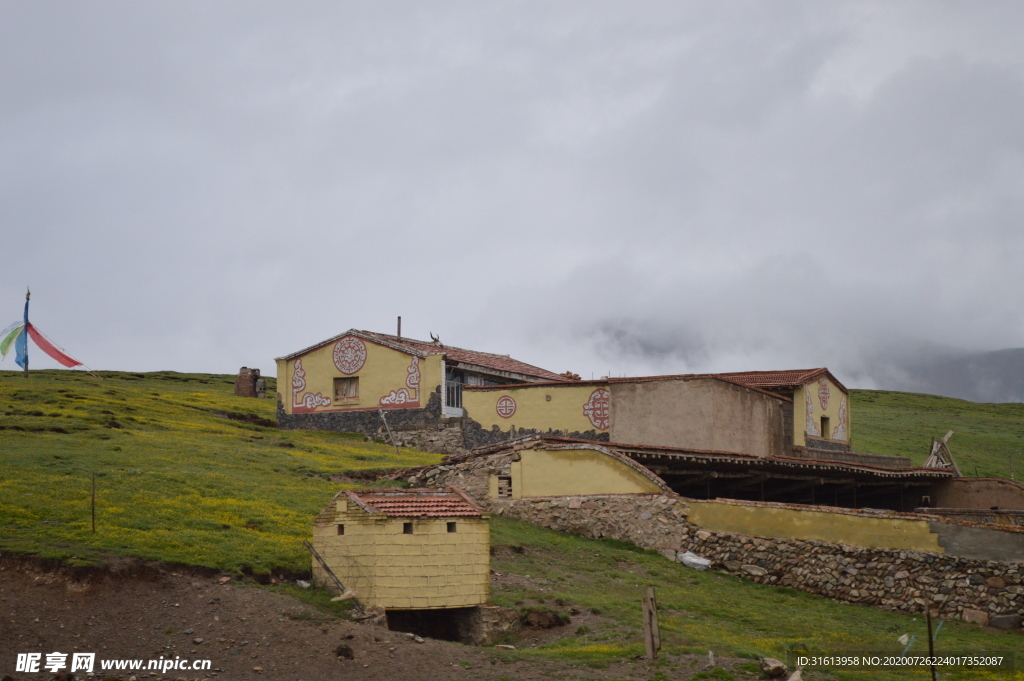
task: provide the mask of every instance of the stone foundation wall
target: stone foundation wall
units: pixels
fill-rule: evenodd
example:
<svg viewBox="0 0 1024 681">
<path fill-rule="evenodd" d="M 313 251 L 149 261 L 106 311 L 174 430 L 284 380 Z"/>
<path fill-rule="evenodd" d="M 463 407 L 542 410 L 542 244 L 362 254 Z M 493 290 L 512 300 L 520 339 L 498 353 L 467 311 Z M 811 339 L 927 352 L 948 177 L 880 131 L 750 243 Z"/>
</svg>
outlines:
<svg viewBox="0 0 1024 681">
<path fill-rule="evenodd" d="M 391 409 L 385 411 L 387 421 L 395 440 L 399 446 L 416 448 L 436 453 L 461 454 L 477 447 L 499 443 L 534 434 L 554 435 L 605 442 L 609 439 L 608 433 L 594 430 L 583 432 L 542 431 L 512 428 L 508 431 L 483 429 L 479 423 L 467 417 L 441 419 L 440 391 L 431 394 L 425 409 Z M 319 430 L 360 433 L 386 439 L 388 434 L 376 409 L 296 414 L 287 414 L 278 398 L 277 422 L 279 428 L 287 430 Z"/>
<path fill-rule="evenodd" d="M 840 452 L 850 452 L 850 446 L 848 442 L 833 440 L 807 435 L 805 437 L 805 447 L 808 449 L 814 449 L 823 451 Z"/>
<path fill-rule="evenodd" d="M 401 447 L 410 447 L 436 453 L 447 454 L 464 451 L 462 423 L 460 419 L 447 419 L 436 425 L 426 427 L 397 429 L 392 425 L 392 432 L 395 442 Z M 381 435 L 386 436 L 382 428 Z"/>
<path fill-rule="evenodd" d="M 911 466 L 911 459 L 906 457 L 887 455 L 867 454 L 831 448 L 820 448 L 816 446 L 811 446 L 812 441 L 816 444 L 828 442 L 821 440 L 813 440 L 808 437 L 808 447 L 793 447 L 792 452 L 786 455 L 802 458 L 859 464 L 863 464 L 887 468 L 905 468 Z"/>
<path fill-rule="evenodd" d="M 930 507 L 917 509 L 917 511 L 953 519 L 977 523 L 982 523 L 1007 526 L 1024 527 L 1024 510 L 990 510 L 935 508 Z"/>
<path fill-rule="evenodd" d="M 460 451 L 462 438 L 452 433 L 439 434 L 438 431 L 447 430 L 441 418 L 441 398 L 439 390 L 431 393 L 424 409 L 388 409 L 384 413 L 399 445 L 420 446 L 426 451 L 446 453 Z M 279 394 L 278 403 L 278 427 L 284 430 L 324 430 L 386 437 L 387 433 L 378 410 L 332 412 L 322 412 L 311 414 L 287 414 Z"/>
<path fill-rule="evenodd" d="M 484 429 L 481 424 L 469 418 L 465 418 L 463 449 L 468 450 L 483 446 L 496 444 L 530 435 L 543 435 L 567 437 L 604 442 L 609 442 L 609 433 L 595 430 L 570 432 L 549 430 L 545 431 L 512 427 L 508 431 Z"/>
<path fill-rule="evenodd" d="M 926 552 L 871 549 L 826 542 L 759 538 L 733 533 L 714 533 L 698 528 L 685 520 L 688 510 L 683 500 L 666 495 L 612 495 L 608 496 L 489 500 L 490 512 L 591 538 L 612 538 L 657 551 L 671 559 L 688 550 L 711 561 L 713 569 L 761 583 L 788 587 L 842 601 L 869 605 L 892 611 L 921 612 L 928 603 L 943 617 L 963 619 L 985 624 L 995 615 L 1024 615 L 1024 568 L 1018 564 L 976 560 Z"/>
<path fill-rule="evenodd" d="M 508 473 L 510 465 L 515 457 L 511 452 L 507 454 L 482 457 L 455 464 L 443 464 L 438 466 L 421 468 L 412 473 L 406 480 L 414 487 L 455 487 L 463 491 L 486 508 L 489 498 L 489 480 L 492 475 L 504 475 Z"/>
</svg>

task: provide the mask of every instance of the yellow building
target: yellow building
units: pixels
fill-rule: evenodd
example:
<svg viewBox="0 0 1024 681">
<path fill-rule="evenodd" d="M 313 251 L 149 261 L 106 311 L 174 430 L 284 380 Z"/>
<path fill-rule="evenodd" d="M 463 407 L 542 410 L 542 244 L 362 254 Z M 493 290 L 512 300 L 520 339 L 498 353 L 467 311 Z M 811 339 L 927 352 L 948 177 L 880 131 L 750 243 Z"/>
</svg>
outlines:
<svg viewBox="0 0 1024 681">
<path fill-rule="evenodd" d="M 437 447 L 418 441 L 410 442 L 431 449 L 458 449 L 461 445 L 460 419 L 463 415 L 463 386 L 486 386 L 564 380 L 562 376 L 504 355 L 474 351 L 433 342 L 352 329 L 342 334 L 277 359 L 278 423 L 281 428 L 315 429 L 376 434 L 384 430 L 381 412 L 386 412 L 389 426 L 397 432 L 437 431 L 451 425 L 450 437 Z"/>
<path fill-rule="evenodd" d="M 575 495 L 652 494 L 671 493 L 671 489 L 647 468 L 605 446 L 580 442 L 564 443 L 536 436 L 540 438 L 517 450 L 508 462 L 497 467 L 488 477 L 488 497 L 493 498 L 524 498 Z"/>
<path fill-rule="evenodd" d="M 850 451 L 852 425 L 851 420 L 849 392 L 831 373 L 826 367 L 817 369 L 726 373 L 718 376 L 752 387 L 766 390 L 790 399 L 787 419 L 790 423 L 791 444 L 796 447 L 833 451 Z"/>
<path fill-rule="evenodd" d="M 277 359 L 278 396 L 278 426 L 287 429 L 312 429 L 387 435 L 398 444 L 451 454 L 532 434 L 553 435 L 598 441 L 733 452 L 763 457 L 813 454 L 824 451 L 838 455 L 850 453 L 852 428 L 848 390 L 825 368 L 797 370 L 574 380 L 503 355 L 473 351 L 447 345 L 354 329 Z"/>
<path fill-rule="evenodd" d="M 477 432 L 467 431 L 466 443 L 479 446 L 526 434 L 552 434 L 609 442 L 741 453 L 764 457 L 793 455 L 804 450 L 850 452 L 851 424 L 848 390 L 825 368 L 802 370 L 612 378 L 593 381 L 567 381 L 498 386 L 467 386 L 463 399 L 467 418 L 480 424 Z"/>
<path fill-rule="evenodd" d="M 336 495 L 315 519 L 312 544 L 334 573 L 363 605 L 401 610 L 467 608 L 486 604 L 489 599 L 489 518 L 474 501 L 458 489 L 426 489 L 343 491 Z M 322 568 L 313 561 L 314 580 L 321 585 L 330 585 Z"/>
</svg>

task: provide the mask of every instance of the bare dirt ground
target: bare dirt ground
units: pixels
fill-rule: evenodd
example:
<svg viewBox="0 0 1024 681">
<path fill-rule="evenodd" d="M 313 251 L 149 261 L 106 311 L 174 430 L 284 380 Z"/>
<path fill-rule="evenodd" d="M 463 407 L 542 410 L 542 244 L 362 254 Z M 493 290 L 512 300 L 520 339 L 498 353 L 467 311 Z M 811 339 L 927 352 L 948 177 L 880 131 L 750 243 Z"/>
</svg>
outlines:
<svg viewBox="0 0 1024 681">
<path fill-rule="evenodd" d="M 95 676 L 76 672 L 77 679 L 173 679 L 319 681 L 348 679 L 392 681 L 590 679 L 688 679 L 704 669 L 706 659 L 682 657 L 655 664 L 638 659 L 596 668 L 559 660 L 537 660 L 515 652 L 426 639 L 420 643 L 399 632 L 338 620 L 290 597 L 236 581 L 220 584 L 221 577 L 137 564 L 101 574 L 74 574 L 63 568 L 48 569 L 32 562 L 0 558 L 0 680 L 72 679 L 49 672 L 29 673 L 15 671 L 17 653 L 68 653 L 96 652 Z M 161 659 L 211 660 L 210 671 L 125 672 L 101 671 L 100 659 Z M 338 658 L 337 647 L 349 646 L 353 659 Z M 728 669 L 743 660 L 719 660 Z M 736 679 L 756 678 L 733 669 Z"/>
</svg>

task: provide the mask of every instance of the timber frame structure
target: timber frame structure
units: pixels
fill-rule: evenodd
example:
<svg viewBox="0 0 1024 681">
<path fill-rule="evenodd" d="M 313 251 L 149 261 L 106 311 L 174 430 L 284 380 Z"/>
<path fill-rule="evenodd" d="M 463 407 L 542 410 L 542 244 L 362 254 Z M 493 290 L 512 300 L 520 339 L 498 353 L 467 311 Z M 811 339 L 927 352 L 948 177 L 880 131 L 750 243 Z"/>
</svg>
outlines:
<svg viewBox="0 0 1024 681">
<path fill-rule="evenodd" d="M 656 476 L 673 491 L 681 496 L 694 499 L 727 498 L 731 499 L 852 508 L 866 507 L 904 512 L 911 512 L 931 496 L 935 485 L 958 476 L 949 468 L 911 467 L 886 467 L 861 463 L 780 456 L 762 457 L 737 453 L 615 443 L 596 443 L 592 441 L 561 437 L 533 435 L 477 449 L 467 454 L 449 457 L 448 461 L 454 463 L 503 452 L 544 447 L 549 450 L 574 450 L 582 447 L 598 449 L 628 459 Z"/>
</svg>

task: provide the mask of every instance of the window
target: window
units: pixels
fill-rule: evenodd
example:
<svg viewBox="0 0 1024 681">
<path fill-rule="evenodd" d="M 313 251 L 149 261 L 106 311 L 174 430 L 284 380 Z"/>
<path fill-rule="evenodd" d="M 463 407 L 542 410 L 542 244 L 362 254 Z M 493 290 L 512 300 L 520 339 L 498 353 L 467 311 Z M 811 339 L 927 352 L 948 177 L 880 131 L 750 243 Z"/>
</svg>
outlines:
<svg viewBox="0 0 1024 681">
<path fill-rule="evenodd" d="M 337 529 L 337 534 L 340 535 L 344 535 L 345 533 L 343 524 L 338 524 Z"/>
<path fill-rule="evenodd" d="M 824 415 L 821 419 L 821 437 L 826 439 L 830 439 L 832 434 L 831 435 L 830 421 L 829 417 L 824 417 Z"/>
<path fill-rule="evenodd" d="M 358 377 L 343 377 L 334 379 L 334 400 L 338 402 L 346 402 L 358 401 L 359 396 Z"/>
<path fill-rule="evenodd" d="M 457 531 L 457 523 L 455 522 L 447 522 L 447 532 L 450 533 L 456 533 Z"/>
<path fill-rule="evenodd" d="M 407 523 L 403 523 L 403 534 L 413 534 L 413 523 L 409 522 L 405 522 Z"/>
</svg>

